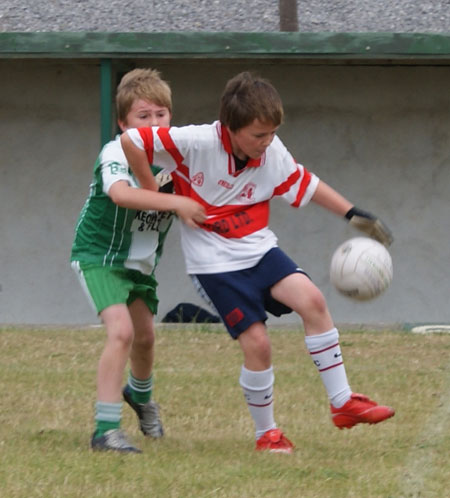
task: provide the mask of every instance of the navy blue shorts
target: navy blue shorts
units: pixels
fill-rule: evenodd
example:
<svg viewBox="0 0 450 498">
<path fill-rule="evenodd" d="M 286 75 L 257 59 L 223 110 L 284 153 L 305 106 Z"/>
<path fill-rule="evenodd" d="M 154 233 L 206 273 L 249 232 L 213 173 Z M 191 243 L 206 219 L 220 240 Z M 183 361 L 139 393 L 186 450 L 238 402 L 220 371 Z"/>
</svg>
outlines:
<svg viewBox="0 0 450 498">
<path fill-rule="evenodd" d="M 292 309 L 279 302 L 272 297 L 270 291 L 271 287 L 288 275 L 295 273 L 307 274 L 302 270 L 279 248 L 275 247 L 264 256 L 257 265 L 251 268 L 237 271 L 209 274 L 195 274 L 194 283 L 200 285 L 199 292 L 203 291 L 214 306 L 221 317 L 230 335 L 235 339 L 255 322 L 267 320 L 266 310 L 276 316 L 291 313 Z"/>
</svg>

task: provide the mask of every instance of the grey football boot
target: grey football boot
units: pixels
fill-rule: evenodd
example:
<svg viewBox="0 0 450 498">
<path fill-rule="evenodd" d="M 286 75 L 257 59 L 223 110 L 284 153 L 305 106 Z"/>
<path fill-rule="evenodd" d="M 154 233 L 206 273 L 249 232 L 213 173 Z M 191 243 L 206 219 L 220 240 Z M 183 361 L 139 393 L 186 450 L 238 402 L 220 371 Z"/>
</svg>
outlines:
<svg viewBox="0 0 450 498">
<path fill-rule="evenodd" d="M 123 388 L 123 397 L 124 399 L 136 413 L 139 421 L 139 425 L 141 430 L 145 436 L 149 436 L 153 438 L 161 438 L 164 434 L 164 432 L 159 412 L 159 405 L 151 400 L 147 404 L 136 403 L 131 396 L 130 388 L 128 385 Z"/>
<path fill-rule="evenodd" d="M 96 437 L 94 432 L 91 441 L 91 446 L 92 450 L 97 451 L 114 451 L 124 453 L 142 453 L 142 451 L 132 445 L 129 441 L 126 435 L 119 429 L 112 429 L 99 436 Z"/>
</svg>

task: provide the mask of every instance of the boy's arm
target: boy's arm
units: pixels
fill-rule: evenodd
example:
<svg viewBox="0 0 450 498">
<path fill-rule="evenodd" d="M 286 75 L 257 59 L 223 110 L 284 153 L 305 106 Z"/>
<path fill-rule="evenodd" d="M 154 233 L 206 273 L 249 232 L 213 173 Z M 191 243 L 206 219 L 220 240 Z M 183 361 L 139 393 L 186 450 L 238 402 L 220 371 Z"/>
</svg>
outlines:
<svg viewBox="0 0 450 498">
<path fill-rule="evenodd" d="M 109 189 L 108 194 L 113 202 L 119 206 L 130 209 L 168 211 L 175 211 L 185 224 L 193 228 L 204 222 L 206 218 L 204 208 L 194 200 L 187 197 L 157 192 L 145 189 L 131 187 L 124 179 L 116 182 Z"/>
<path fill-rule="evenodd" d="M 341 216 L 345 216 L 348 211 L 353 207 L 353 204 L 345 198 L 335 190 L 327 184 L 321 180 L 319 180 L 316 190 L 311 199 L 312 201 L 334 213 Z"/>
<path fill-rule="evenodd" d="M 393 241 L 393 237 L 390 230 L 381 220 L 371 213 L 364 211 L 356 207 L 344 197 L 324 182 L 320 180 L 316 190 L 311 199 L 314 202 L 336 214 L 345 217 L 351 225 L 387 246 L 391 245 Z"/>
<path fill-rule="evenodd" d="M 120 139 L 122 147 L 128 162 L 141 187 L 147 189 L 155 191 L 158 191 L 158 186 L 149 166 L 149 164 L 145 150 L 139 149 L 132 141 L 127 132 L 122 134 Z"/>
</svg>

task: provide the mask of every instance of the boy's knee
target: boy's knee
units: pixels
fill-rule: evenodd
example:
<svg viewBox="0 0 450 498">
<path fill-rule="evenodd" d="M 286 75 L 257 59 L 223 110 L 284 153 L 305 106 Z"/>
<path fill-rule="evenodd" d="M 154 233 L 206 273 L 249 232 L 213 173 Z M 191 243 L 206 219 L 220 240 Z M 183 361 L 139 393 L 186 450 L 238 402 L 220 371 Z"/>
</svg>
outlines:
<svg viewBox="0 0 450 498">
<path fill-rule="evenodd" d="M 134 338 L 133 345 L 135 347 L 137 347 L 142 350 L 150 350 L 154 347 L 155 339 L 154 333 L 150 331 L 145 332 L 147 333 L 136 333 Z"/>
<path fill-rule="evenodd" d="M 125 328 L 115 335 L 115 337 L 116 341 L 123 345 L 123 347 L 130 347 L 133 342 L 134 337 L 133 330 L 131 329 Z"/>
<path fill-rule="evenodd" d="M 268 337 L 266 336 L 260 336 L 262 337 L 255 338 L 253 345 L 254 347 L 254 351 L 257 352 L 260 357 L 264 357 L 265 356 L 270 355 L 271 347 L 271 345 Z"/>
<path fill-rule="evenodd" d="M 303 316 L 313 315 L 317 316 L 322 315 L 326 315 L 329 313 L 327 304 L 325 298 L 319 289 L 315 288 L 308 296 L 304 308 Z"/>
<path fill-rule="evenodd" d="M 328 312 L 328 309 L 327 304 L 325 298 L 322 293 L 318 290 L 317 290 L 315 294 L 312 297 L 312 305 L 315 310 L 320 313 L 324 313 Z"/>
<path fill-rule="evenodd" d="M 134 330 L 131 324 L 126 321 L 119 321 L 115 323 L 109 323 L 107 326 L 107 334 L 109 342 L 111 342 L 126 348 L 130 347 L 133 341 L 134 337 Z"/>
<path fill-rule="evenodd" d="M 270 339 L 265 330 L 264 325 L 259 326 L 259 324 L 251 327 L 241 334 L 239 338 L 242 349 L 246 358 L 252 358 L 259 363 L 261 362 L 266 363 L 271 358 L 271 346 Z"/>
</svg>

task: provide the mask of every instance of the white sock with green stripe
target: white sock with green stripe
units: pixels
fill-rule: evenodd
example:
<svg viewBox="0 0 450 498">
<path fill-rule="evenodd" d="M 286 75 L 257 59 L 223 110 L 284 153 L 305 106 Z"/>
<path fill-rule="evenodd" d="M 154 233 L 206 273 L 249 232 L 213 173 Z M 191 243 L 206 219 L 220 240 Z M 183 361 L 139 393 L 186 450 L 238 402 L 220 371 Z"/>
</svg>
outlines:
<svg viewBox="0 0 450 498">
<path fill-rule="evenodd" d="M 131 396 L 134 402 L 141 404 L 145 404 L 150 401 L 152 395 L 153 383 L 153 375 L 144 380 L 135 378 L 130 370 L 127 384 L 130 389 Z"/>
<path fill-rule="evenodd" d="M 97 401 L 95 405 L 95 420 L 96 424 L 95 435 L 96 437 L 100 436 L 106 432 L 113 429 L 119 429 L 121 420 L 122 403 L 110 403 Z"/>
</svg>

